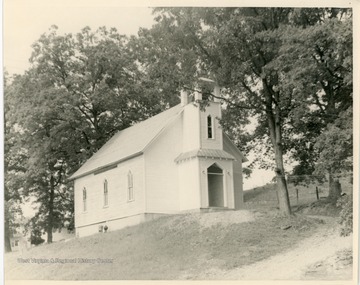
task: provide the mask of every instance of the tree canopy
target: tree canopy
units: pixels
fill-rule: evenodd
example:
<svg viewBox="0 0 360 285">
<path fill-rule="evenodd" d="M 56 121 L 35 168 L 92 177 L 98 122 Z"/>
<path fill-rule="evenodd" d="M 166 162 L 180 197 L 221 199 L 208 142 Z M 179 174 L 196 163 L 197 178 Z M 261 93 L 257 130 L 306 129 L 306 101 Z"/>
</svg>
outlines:
<svg viewBox="0 0 360 285">
<path fill-rule="evenodd" d="M 52 27 L 49 32 L 43 35 L 33 46 L 33 53 L 30 60 L 33 66 L 23 75 L 15 77 L 11 85 L 13 92 L 9 93 L 7 101 L 12 108 L 9 114 L 9 122 L 18 128 L 19 139 L 16 145 L 23 148 L 26 155 L 24 166 L 23 185 L 25 195 L 34 195 L 39 206 L 37 216 L 37 220 L 48 233 L 48 242 L 51 242 L 52 230 L 63 226 L 65 220 L 71 219 L 73 211 L 73 197 L 72 188 L 66 179 L 88 158 L 104 144 L 115 132 L 130 126 L 139 120 L 143 120 L 161 111 L 170 104 L 142 84 L 142 73 L 127 45 L 128 39 L 118 34 L 115 29 L 101 28 L 94 33 L 87 27 L 77 34 L 57 35 L 57 27 Z"/>
<path fill-rule="evenodd" d="M 265 154 L 273 156 L 273 168 L 277 177 L 281 210 L 290 214 L 290 209 L 285 178 L 284 159 L 285 155 L 293 159 L 300 165 L 298 169 L 306 169 L 308 174 L 313 172 L 319 151 L 313 152 L 318 135 L 339 116 L 340 112 L 352 106 L 352 68 L 351 64 L 352 48 L 351 10 L 330 8 L 308 9 L 280 8 L 158 8 L 154 10 L 157 22 L 152 29 L 142 30 L 139 36 L 139 43 L 157 43 L 155 48 L 148 47 L 151 57 L 144 57 L 144 64 L 150 74 L 153 72 L 159 76 L 173 76 L 166 70 L 172 70 L 179 85 L 186 85 L 191 89 L 202 88 L 198 78 L 208 77 L 223 88 L 222 98 L 225 108 L 223 126 L 238 143 L 239 147 L 246 150 L 251 149 L 243 146 L 248 142 L 247 146 L 261 145 L 265 150 Z M 248 117 L 255 118 L 257 125 L 255 131 L 250 135 L 243 131 L 243 125 L 249 122 Z M 154 66 L 165 66 L 155 71 Z"/>
</svg>

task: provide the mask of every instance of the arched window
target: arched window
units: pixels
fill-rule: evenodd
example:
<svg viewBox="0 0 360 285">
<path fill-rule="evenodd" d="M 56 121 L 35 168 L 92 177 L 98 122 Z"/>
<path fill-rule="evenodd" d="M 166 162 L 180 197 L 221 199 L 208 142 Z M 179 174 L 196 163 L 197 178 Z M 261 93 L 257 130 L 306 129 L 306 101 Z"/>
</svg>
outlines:
<svg viewBox="0 0 360 285">
<path fill-rule="evenodd" d="M 128 173 L 128 201 L 132 201 L 134 200 L 133 183 L 133 176 L 130 170 Z"/>
<path fill-rule="evenodd" d="M 83 211 L 85 212 L 87 209 L 87 192 L 85 186 L 83 189 Z"/>
<path fill-rule="evenodd" d="M 213 119 L 210 114 L 209 116 L 208 114 L 207 121 L 207 135 L 209 139 L 213 139 L 214 137 Z"/>
<path fill-rule="evenodd" d="M 104 206 L 108 206 L 108 183 L 106 179 L 104 181 L 104 190 L 103 188 L 104 194 Z"/>
</svg>

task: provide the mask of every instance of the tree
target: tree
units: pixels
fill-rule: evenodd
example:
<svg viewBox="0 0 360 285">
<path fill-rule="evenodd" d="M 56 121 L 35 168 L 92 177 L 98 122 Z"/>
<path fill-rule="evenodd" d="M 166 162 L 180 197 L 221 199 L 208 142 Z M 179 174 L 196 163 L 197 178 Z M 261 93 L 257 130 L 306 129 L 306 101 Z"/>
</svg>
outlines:
<svg viewBox="0 0 360 285">
<path fill-rule="evenodd" d="M 4 120 L 5 118 L 4 127 L 4 206 L 4 230 L 5 252 L 10 252 L 11 250 L 10 239 L 13 233 L 15 233 L 18 226 L 19 226 L 16 222 L 16 216 L 21 214 L 21 209 L 19 204 L 22 200 L 21 196 L 22 184 L 22 179 L 25 169 L 23 164 L 26 158 L 26 151 L 16 143 L 20 138 L 15 125 L 10 120 L 10 113 L 14 106 L 11 106 L 7 100 L 14 91 L 12 85 L 8 83 L 10 80 L 5 70 L 4 87 Z"/>
<path fill-rule="evenodd" d="M 287 36 L 291 38 L 303 37 L 309 31 L 316 31 L 320 33 L 324 26 L 317 27 L 327 19 L 339 17 L 347 13 L 345 9 L 320 8 L 312 9 L 268 8 L 159 8 L 155 9 L 157 24 L 150 30 L 141 34 L 146 42 L 155 42 L 159 44 L 150 52 L 156 55 L 156 66 L 173 66 L 164 70 L 176 70 L 179 84 L 186 84 L 194 89 L 200 84 L 193 79 L 202 76 L 210 78 L 223 88 L 222 99 L 226 108 L 226 119 L 229 123 L 223 120 L 224 127 L 235 137 L 241 136 L 253 144 L 265 144 L 266 154 L 274 156 L 274 165 L 281 211 L 287 214 L 291 213 L 285 177 L 284 155 L 294 152 L 295 141 L 299 133 L 294 131 L 292 121 L 293 117 L 308 109 L 310 104 L 302 97 L 295 97 L 301 90 L 296 90 L 286 74 L 291 71 L 296 73 L 296 66 L 285 65 L 289 70 L 282 68 L 282 60 L 290 46 Z M 250 116 L 257 120 L 257 126 L 253 135 L 246 135 L 235 125 L 247 122 L 238 118 Z M 305 56 L 307 61 L 313 60 L 313 56 L 300 49 L 293 60 L 300 60 Z M 321 73 L 322 67 L 311 64 L 315 72 Z M 303 80 L 304 84 L 313 82 L 311 75 Z M 190 63 L 183 60 L 182 54 L 189 54 Z M 287 53 L 288 64 L 292 62 L 293 53 Z M 310 125 L 304 126 L 304 132 L 311 132 Z M 147 61 L 146 67 L 154 65 L 154 61 Z M 300 150 L 296 159 L 301 158 Z M 190 80 L 185 74 L 191 74 Z M 305 162 L 304 156 L 300 161 Z"/>
<path fill-rule="evenodd" d="M 86 27 L 78 34 L 57 35 L 57 27 L 52 27 L 48 33 L 43 35 L 33 46 L 33 53 L 30 60 L 31 68 L 22 76 L 17 77 L 12 84 L 14 91 L 6 100 L 12 105 L 11 116 L 12 124 L 18 125 L 18 133 L 21 138 L 17 143 L 26 150 L 24 181 L 24 195 L 36 196 L 36 201 L 39 205 L 35 224 L 47 232 L 47 242 L 52 243 L 52 230 L 65 226 L 64 223 L 73 225 L 73 201 L 72 184 L 66 180 L 80 165 L 103 145 L 115 132 L 157 113 L 168 106 L 166 102 L 160 106 L 154 103 L 160 101 L 154 92 L 143 95 L 145 88 L 141 84 L 141 73 L 135 60 L 126 47 L 127 39 L 114 29 L 99 28 L 95 33 Z"/>
<path fill-rule="evenodd" d="M 9 123 L 16 126 L 16 134 L 18 139 L 15 143 L 16 147 L 23 150 L 24 156 L 22 162 L 22 174 L 16 181 L 20 184 L 15 188 L 23 198 L 30 195 L 35 195 L 37 199 L 36 202 L 41 202 L 40 211 L 45 211 L 41 206 L 46 208 L 45 214 L 47 215 L 48 224 L 46 230 L 48 233 L 48 242 L 52 241 L 51 233 L 54 226 L 60 226 L 56 214 L 54 207 L 54 202 L 57 198 L 60 184 L 64 182 L 65 164 L 64 160 L 67 154 L 60 149 L 64 145 L 58 142 L 60 137 L 56 137 L 57 126 L 55 118 L 57 114 L 55 112 L 51 112 L 51 108 L 45 98 L 49 94 L 43 88 L 42 90 L 33 73 L 28 72 L 26 75 L 15 78 L 12 84 L 12 91 L 6 99 L 7 104 L 12 107 L 9 116 Z M 67 133 L 57 133 L 66 138 Z M 14 174 L 19 175 L 19 169 L 17 169 Z"/>
<path fill-rule="evenodd" d="M 220 85 L 226 88 L 227 97 L 226 104 L 233 107 L 237 112 L 247 110 L 249 115 L 258 115 L 260 120 L 265 122 L 275 152 L 276 172 L 278 179 L 278 188 L 280 200 L 280 207 L 283 212 L 291 214 L 284 172 L 282 143 L 280 107 L 280 93 L 271 88 L 277 84 L 277 75 L 263 68 L 276 57 L 278 48 L 276 38 L 269 39 L 266 35 L 272 30 L 276 30 L 281 22 L 287 23 L 290 9 L 206 8 L 201 9 L 191 8 L 166 8 L 154 10 L 160 14 L 157 18 L 158 23 L 152 29 L 153 37 L 157 39 L 161 35 L 160 43 L 165 42 L 162 51 L 175 49 L 183 51 L 175 54 L 188 54 L 197 56 L 194 60 L 196 68 L 191 75 L 199 76 L 204 75 L 211 78 Z M 178 66 L 182 74 L 190 70 L 179 57 L 174 62 L 173 66 Z M 167 36 L 166 41 L 162 40 Z"/>
<path fill-rule="evenodd" d="M 317 148 L 319 153 L 319 158 L 316 164 L 316 173 L 329 173 L 329 198 L 333 203 L 341 196 L 341 185 L 338 178 L 344 174 L 351 173 L 353 168 L 353 160 L 352 162 L 353 154 L 353 142 L 352 135 L 353 131 L 352 124 L 352 108 L 350 107 L 340 114 L 338 119 L 335 120 L 332 124 L 328 124 L 326 128 L 316 141 L 315 148 Z"/>
<path fill-rule="evenodd" d="M 36 218 L 32 218 L 29 223 L 28 227 L 30 231 L 30 243 L 34 245 L 38 245 L 43 243 L 45 241 L 42 237 L 42 233 L 43 233 L 41 226 L 39 226 Z"/>
<path fill-rule="evenodd" d="M 283 38 L 283 44 L 281 48 L 282 55 L 278 58 L 278 65 L 284 75 L 281 86 L 292 90 L 298 102 L 291 112 L 289 118 L 289 123 L 296 131 L 297 138 L 289 145 L 293 150 L 293 157 L 300 163 L 294 170 L 294 174 L 314 174 L 318 177 L 329 176 L 330 188 L 329 197 L 336 199 L 341 194 L 334 185 L 339 185 L 336 177 L 334 182 L 335 173 L 351 170 L 342 163 L 352 158 L 351 138 L 352 126 L 352 118 L 350 114 L 352 106 L 352 17 L 351 10 L 343 9 L 325 10 L 326 14 L 318 19 L 314 25 L 309 27 L 284 27 Z M 347 142 L 347 146 L 339 136 L 339 142 L 335 142 L 332 132 L 339 128 L 342 123 L 342 130 L 338 134 L 343 135 Z M 337 166 L 333 165 L 335 156 L 338 161 Z M 334 152 L 334 156 L 329 155 L 329 151 Z M 343 156 L 338 156 L 339 151 Z"/>
</svg>

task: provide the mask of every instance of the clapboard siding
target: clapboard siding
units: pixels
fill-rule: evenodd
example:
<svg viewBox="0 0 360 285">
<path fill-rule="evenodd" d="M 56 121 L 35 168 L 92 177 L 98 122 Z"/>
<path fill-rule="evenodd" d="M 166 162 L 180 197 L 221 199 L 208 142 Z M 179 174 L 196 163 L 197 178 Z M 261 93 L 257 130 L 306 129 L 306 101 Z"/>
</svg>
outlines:
<svg viewBox="0 0 360 285">
<path fill-rule="evenodd" d="M 92 174 L 75 180 L 75 221 L 76 227 L 81 227 L 92 224 L 123 217 L 144 213 L 144 162 L 143 155 L 137 157 L 119 164 L 117 168 L 102 172 L 96 175 Z M 127 176 L 130 170 L 133 178 L 134 201 L 128 201 L 128 180 Z M 105 179 L 108 181 L 108 206 L 104 206 L 104 188 L 103 183 Z M 83 204 L 82 193 L 84 186 L 87 191 L 87 209 L 85 213 L 83 210 Z"/>
<path fill-rule="evenodd" d="M 238 150 L 231 142 L 228 138 L 224 136 L 224 141 L 223 146 L 225 151 L 233 155 L 236 159 L 233 163 L 233 167 L 234 177 L 233 179 L 234 183 L 234 203 L 235 209 L 239 209 L 243 208 L 243 181 L 242 160 L 244 159 L 241 155 Z"/>
<path fill-rule="evenodd" d="M 145 166 L 146 188 L 146 213 L 173 213 L 179 211 L 179 192 L 178 171 L 175 159 L 182 150 L 182 124 L 183 120 L 180 119 L 168 126 L 164 132 L 158 136 L 149 148 L 145 150 Z"/>
<path fill-rule="evenodd" d="M 200 137 L 201 137 L 200 132 L 200 117 L 199 108 L 193 104 L 189 104 L 184 110 L 181 118 L 183 122 L 183 127 L 181 131 L 183 135 L 183 141 L 182 152 L 186 152 L 194 150 L 201 148 Z"/>
<path fill-rule="evenodd" d="M 199 162 L 200 161 L 196 158 L 190 160 L 182 162 L 178 164 L 179 182 L 179 196 L 180 210 L 182 211 L 195 209 L 199 209 L 201 206 L 201 200 L 199 188 L 200 188 L 200 181 Z"/>
<path fill-rule="evenodd" d="M 235 205 L 235 209 L 239 209 L 243 208 L 243 183 L 242 164 L 237 161 L 236 160 L 233 164 L 234 174 L 234 193 Z"/>
</svg>

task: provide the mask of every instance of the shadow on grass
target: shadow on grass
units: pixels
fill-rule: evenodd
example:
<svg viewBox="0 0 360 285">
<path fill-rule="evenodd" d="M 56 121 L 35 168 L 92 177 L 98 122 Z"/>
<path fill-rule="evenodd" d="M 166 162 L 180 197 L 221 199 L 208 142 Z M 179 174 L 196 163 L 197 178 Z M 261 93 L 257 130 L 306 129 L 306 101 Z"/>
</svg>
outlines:
<svg viewBox="0 0 360 285">
<path fill-rule="evenodd" d="M 309 215 L 329 216 L 330 217 L 338 217 L 341 210 L 341 207 L 337 206 L 334 202 L 327 199 L 320 199 L 320 200 L 307 204 L 292 207 L 294 213 Z"/>
</svg>

